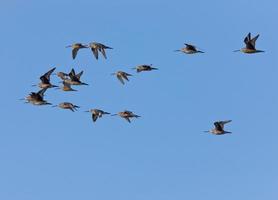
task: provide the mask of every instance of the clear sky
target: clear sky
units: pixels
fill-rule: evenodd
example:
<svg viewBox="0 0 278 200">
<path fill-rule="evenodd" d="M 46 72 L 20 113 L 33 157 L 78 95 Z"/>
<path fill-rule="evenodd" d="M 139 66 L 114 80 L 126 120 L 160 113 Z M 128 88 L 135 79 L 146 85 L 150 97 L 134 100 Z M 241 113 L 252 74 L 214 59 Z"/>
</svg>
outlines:
<svg viewBox="0 0 278 200">
<path fill-rule="evenodd" d="M 0 159 L 0 199 L 11 200 L 74 200 L 78 199 L 117 200 L 204 200 L 266 199 L 277 200 L 278 194 L 277 126 L 278 104 L 277 10 L 278 4 L 276 0 L 233 0 L 155 1 L 145 0 L 135 1 L 121 0 L 97 1 L 55 0 L 41 1 L 1 0 L 0 5 L 1 41 L 0 51 L 2 76 Z M 57 67 L 57 71 L 69 72 L 73 67 L 78 71 L 84 70 L 82 80 L 90 86 L 75 87 L 77 93 L 67 93 L 50 88 L 46 93 L 46 99 L 53 104 L 69 101 L 82 107 L 76 112 L 45 106 L 40 107 L 22 103 L 19 99 L 38 89 L 30 85 L 39 82 L 39 76 L 53 67 Z M 74 61 L 71 57 L 71 50 L 64 47 L 75 42 L 89 43 L 94 40 L 115 48 L 107 51 L 107 61 L 101 57 L 97 61 L 89 50 L 81 50 Z M 105 116 L 93 124 L 89 113 L 82 112 L 91 108 L 99 108 L 112 113 L 128 109 L 143 117 L 133 120 L 130 124 L 118 117 Z M 232 51 L 243 47 L 243 40 L 248 32 L 261 35 L 257 41 L 257 48 L 267 52 L 262 54 L 248 55 Z M 213 121 L 233 119 L 225 128 L 234 134 L 219 136 L 202 132 L 213 127 Z M 183 47 L 184 42 L 195 44 L 203 50 L 206 54 L 188 55 L 172 51 Z M 120 69 L 134 75 L 125 86 L 110 74 Z M 152 64 L 160 70 L 137 74 L 131 68 L 141 64 Z M 52 82 L 58 84 L 59 78 L 52 76 Z"/>
</svg>

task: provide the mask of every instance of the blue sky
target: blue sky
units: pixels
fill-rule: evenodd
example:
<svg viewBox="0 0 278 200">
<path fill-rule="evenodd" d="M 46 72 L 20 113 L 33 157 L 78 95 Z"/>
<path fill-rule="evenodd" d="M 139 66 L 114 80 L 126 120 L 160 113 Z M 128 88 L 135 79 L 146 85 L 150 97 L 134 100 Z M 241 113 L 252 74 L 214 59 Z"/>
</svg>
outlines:
<svg viewBox="0 0 278 200">
<path fill-rule="evenodd" d="M 278 54 L 277 43 L 277 2 L 273 0 L 259 1 L 236 0 L 232 1 L 215 0 L 211 1 L 129 1 L 125 0 L 113 1 L 56 1 L 13 0 L 0 2 L 1 35 L 2 97 L 0 153 L 0 199 L 13 200 L 84 199 L 113 200 L 139 200 L 206 199 L 221 200 L 248 199 L 259 200 L 263 199 L 276 200 L 278 195 L 277 127 L 278 108 L 277 75 Z M 73 67 L 78 71 L 84 70 L 83 80 L 90 86 L 75 87 L 78 93 L 66 93 L 51 89 L 46 92 L 46 99 L 53 104 L 68 100 L 82 107 L 76 113 L 47 106 L 39 107 L 25 104 L 17 100 L 38 89 L 30 86 L 39 81 L 39 76 L 53 67 L 57 67 L 57 71 L 69 71 Z M 89 50 L 81 50 L 74 61 L 71 57 L 71 50 L 64 47 L 75 42 L 87 43 L 97 41 L 115 48 L 107 51 L 108 60 L 95 60 Z M 93 124 L 90 114 L 82 112 L 91 108 L 99 108 L 112 113 L 128 109 L 143 117 L 133 120 L 131 124 L 120 118 L 105 116 Z M 243 39 L 249 31 L 254 35 L 260 33 L 256 48 L 267 51 L 263 54 L 247 55 L 231 52 L 243 46 Z M 225 128 L 234 133 L 230 135 L 218 136 L 203 133 L 203 131 L 212 128 L 213 121 L 226 119 L 234 120 Z M 172 51 L 182 47 L 185 42 L 195 44 L 207 53 L 198 55 L 187 55 Z M 125 86 L 109 74 L 118 70 L 135 74 Z M 137 74 L 131 68 L 141 64 L 152 64 L 160 70 Z M 52 83 L 58 83 L 58 77 L 52 76 Z"/>
</svg>

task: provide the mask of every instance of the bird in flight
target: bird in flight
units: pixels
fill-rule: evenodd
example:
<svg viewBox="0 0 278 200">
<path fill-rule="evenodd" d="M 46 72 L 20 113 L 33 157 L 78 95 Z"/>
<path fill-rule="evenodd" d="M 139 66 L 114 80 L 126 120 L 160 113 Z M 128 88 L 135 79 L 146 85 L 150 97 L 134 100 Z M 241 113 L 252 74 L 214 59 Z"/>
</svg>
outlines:
<svg viewBox="0 0 278 200">
<path fill-rule="evenodd" d="M 74 43 L 74 44 L 66 46 L 66 48 L 72 48 L 72 58 L 75 59 L 79 50 L 80 49 L 84 48 L 88 48 L 88 46 L 80 43 Z"/>
<path fill-rule="evenodd" d="M 147 71 L 158 70 L 158 68 L 156 68 L 152 67 L 152 64 L 148 65 L 140 65 L 134 68 L 131 69 L 135 69 L 137 72 L 138 73 L 142 72 L 143 71 Z"/>
<path fill-rule="evenodd" d="M 106 53 L 105 50 L 108 49 L 114 49 L 110 47 L 100 43 L 95 42 L 91 42 L 93 43 L 90 43 L 88 47 L 91 48 L 92 51 L 95 58 L 98 60 L 99 54 L 97 53 L 101 52 L 104 58 L 107 59 Z"/>
<path fill-rule="evenodd" d="M 93 122 L 96 122 L 97 119 L 102 117 L 102 116 L 106 114 L 111 114 L 109 113 L 99 109 L 91 109 L 87 111 L 84 112 L 90 112 L 92 114 L 92 118 Z"/>
<path fill-rule="evenodd" d="M 186 46 L 178 50 L 174 50 L 177 52 L 182 52 L 186 54 L 191 54 L 200 53 L 204 53 L 203 51 L 197 50 L 197 47 L 193 45 L 185 43 L 183 44 Z"/>
<path fill-rule="evenodd" d="M 39 87 L 43 89 L 46 88 L 59 87 L 55 85 L 52 85 L 50 82 L 50 77 L 52 73 L 53 73 L 56 68 L 55 67 L 53 68 L 41 76 L 40 77 L 41 82 L 38 84 Z M 35 86 L 34 84 L 33 86 Z"/>
<path fill-rule="evenodd" d="M 131 122 L 130 118 L 139 118 L 140 116 L 133 113 L 132 111 L 125 110 L 121 112 L 116 113 L 118 114 L 114 114 L 111 116 L 116 116 L 117 115 L 125 119 L 130 123 Z"/>
<path fill-rule="evenodd" d="M 247 33 L 249 34 L 244 38 L 245 47 L 244 47 L 239 50 L 235 50 L 234 52 L 238 52 L 240 51 L 244 53 L 253 54 L 251 53 L 256 53 L 265 52 L 261 50 L 257 50 L 256 47 L 255 49 L 256 43 L 257 38 L 258 40 L 259 34 L 252 38 L 251 37 L 251 33 Z"/>
<path fill-rule="evenodd" d="M 77 111 L 77 108 L 81 108 L 80 107 L 69 102 L 63 102 L 57 105 L 51 106 L 54 107 L 59 107 L 63 109 L 68 109 L 72 111 L 73 112 Z"/>
<path fill-rule="evenodd" d="M 225 131 L 224 129 L 224 125 L 232 121 L 233 120 L 227 120 L 223 121 L 218 121 L 214 122 L 214 126 L 216 127 L 208 131 L 204 131 L 207 132 L 209 132 L 216 135 L 221 135 L 229 133 L 232 133 L 228 131 Z"/>
<path fill-rule="evenodd" d="M 125 84 L 124 80 L 129 81 L 128 76 L 133 76 L 131 74 L 121 71 L 117 71 L 117 72 L 110 74 L 112 75 L 116 75 L 117 79 L 123 84 Z"/>
</svg>

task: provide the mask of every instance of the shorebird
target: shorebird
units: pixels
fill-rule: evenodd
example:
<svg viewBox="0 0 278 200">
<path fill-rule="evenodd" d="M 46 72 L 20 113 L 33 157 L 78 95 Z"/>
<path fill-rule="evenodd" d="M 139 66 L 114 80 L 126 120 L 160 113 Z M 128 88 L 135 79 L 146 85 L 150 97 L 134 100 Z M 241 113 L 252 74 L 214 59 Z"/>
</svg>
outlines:
<svg viewBox="0 0 278 200">
<path fill-rule="evenodd" d="M 89 49 L 90 47 L 96 59 L 98 59 L 98 52 L 101 52 L 104 58 L 107 59 L 105 49 L 114 49 L 110 47 L 100 43 L 94 42 L 93 42 L 89 44 Z"/>
<path fill-rule="evenodd" d="M 88 112 L 92 113 L 92 118 L 93 122 L 96 122 L 97 119 L 102 117 L 102 116 L 106 114 L 111 114 L 109 113 L 99 109 L 91 109 L 89 110 L 84 112 Z"/>
<path fill-rule="evenodd" d="M 86 45 L 84 45 L 80 43 L 74 43 L 74 44 L 66 46 L 66 48 L 67 48 L 71 47 L 72 49 L 72 58 L 75 59 L 79 50 L 80 49 L 84 48 L 88 48 L 88 46 Z"/>
<path fill-rule="evenodd" d="M 45 100 L 44 99 L 44 94 L 47 89 L 48 88 L 43 88 L 45 89 L 42 89 L 37 92 L 32 92 L 26 97 L 22 100 L 26 100 L 26 103 L 32 103 L 34 105 L 51 105 L 51 103 L 49 103 Z"/>
<path fill-rule="evenodd" d="M 78 91 L 74 89 L 70 86 L 72 85 L 68 83 L 64 80 L 65 81 L 62 81 L 63 86 L 60 87 L 61 90 L 66 91 Z"/>
<path fill-rule="evenodd" d="M 224 125 L 227 123 L 231 122 L 233 120 L 228 120 L 224 121 L 220 121 L 214 122 L 214 124 L 215 128 L 208 131 L 204 131 L 207 132 L 209 132 L 216 135 L 222 135 L 227 133 L 231 133 L 232 132 L 226 131 L 224 129 Z"/>
<path fill-rule="evenodd" d="M 72 112 L 77 111 L 77 108 L 81 108 L 80 107 L 69 102 L 63 102 L 57 105 L 51 106 L 54 107 L 59 107 L 63 109 L 68 109 L 72 111 Z"/>
<path fill-rule="evenodd" d="M 57 76 L 63 80 L 67 79 L 69 76 L 69 74 L 63 72 L 60 72 L 56 73 Z"/>
<path fill-rule="evenodd" d="M 126 110 L 125 110 L 121 112 L 119 112 L 116 114 L 110 115 L 112 116 L 116 116 L 117 115 L 125 119 L 130 123 L 130 121 L 131 123 L 130 118 L 134 118 L 135 117 L 136 118 L 141 117 L 137 115 L 130 111 Z"/>
<path fill-rule="evenodd" d="M 265 52 L 261 50 L 257 50 L 255 47 L 256 42 L 257 38 L 258 40 L 259 34 L 256 36 L 252 38 L 251 37 L 251 33 L 247 33 L 249 34 L 244 38 L 245 47 L 240 49 L 241 50 L 237 50 L 233 51 L 236 52 L 240 51 L 244 53 L 253 54 L 251 53 L 256 53 Z"/>
<path fill-rule="evenodd" d="M 158 68 L 156 68 L 152 67 L 152 64 L 148 65 L 140 65 L 134 68 L 131 69 L 135 69 L 137 72 L 138 73 L 144 71 L 158 70 Z"/>
<path fill-rule="evenodd" d="M 110 74 L 112 75 L 116 75 L 117 79 L 123 84 L 125 84 L 124 79 L 127 81 L 129 81 L 128 76 L 132 76 L 132 75 L 122 71 L 117 71 L 117 72 Z"/>
<path fill-rule="evenodd" d="M 177 51 L 178 51 L 188 54 L 203 53 L 205 52 L 198 50 L 197 50 L 196 46 L 189 44 L 184 43 L 185 47 L 182 48 L 178 50 L 174 50 Z"/>
<path fill-rule="evenodd" d="M 59 87 L 55 85 L 52 85 L 50 82 L 50 77 L 53 72 L 56 68 L 55 66 L 54 68 L 53 68 L 41 76 L 40 77 L 41 82 L 38 84 L 39 87 L 43 89 L 46 88 Z M 33 86 L 35 86 L 34 84 Z"/>
<path fill-rule="evenodd" d="M 89 85 L 86 83 L 84 83 L 80 81 L 80 77 L 82 76 L 83 72 L 82 70 L 80 73 L 76 74 L 74 69 L 73 68 L 69 74 L 70 79 L 66 78 L 65 80 L 64 78 L 64 82 L 69 84 L 72 85 Z"/>
</svg>

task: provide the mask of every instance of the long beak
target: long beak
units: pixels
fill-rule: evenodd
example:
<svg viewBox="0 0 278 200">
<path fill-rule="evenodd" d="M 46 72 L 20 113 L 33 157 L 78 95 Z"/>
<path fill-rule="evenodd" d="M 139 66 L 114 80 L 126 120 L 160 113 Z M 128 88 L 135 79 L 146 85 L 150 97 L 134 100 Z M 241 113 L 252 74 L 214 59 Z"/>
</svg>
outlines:
<svg viewBox="0 0 278 200">
<path fill-rule="evenodd" d="M 34 84 L 32 85 L 30 86 L 33 87 L 34 87 L 38 85 Z"/>
<path fill-rule="evenodd" d="M 87 111 L 83 111 L 86 112 L 91 112 L 89 110 Z"/>
<path fill-rule="evenodd" d="M 158 68 L 153 68 L 153 67 L 150 69 L 154 70 L 158 70 Z"/>
<path fill-rule="evenodd" d="M 72 45 L 69 45 L 64 48 L 67 48 L 72 47 Z"/>
<path fill-rule="evenodd" d="M 240 52 L 240 50 L 235 50 L 232 52 Z"/>
<path fill-rule="evenodd" d="M 21 101 L 23 100 L 27 100 L 24 98 L 20 98 L 22 99 L 17 99 Z"/>
<path fill-rule="evenodd" d="M 115 116 L 119 114 L 113 114 L 110 116 Z"/>
<path fill-rule="evenodd" d="M 88 85 L 90 84 L 84 83 L 80 83 L 83 85 Z"/>
<path fill-rule="evenodd" d="M 208 133 L 211 131 L 202 131 Z"/>
<path fill-rule="evenodd" d="M 180 52 L 182 50 L 174 50 L 174 52 Z"/>
<path fill-rule="evenodd" d="M 204 53 L 206 52 L 200 51 L 196 51 L 199 53 Z"/>
<path fill-rule="evenodd" d="M 59 105 L 54 105 L 51 107 L 57 107 Z"/>
</svg>

